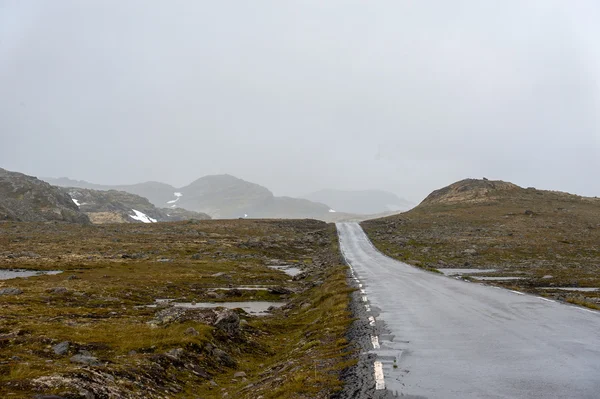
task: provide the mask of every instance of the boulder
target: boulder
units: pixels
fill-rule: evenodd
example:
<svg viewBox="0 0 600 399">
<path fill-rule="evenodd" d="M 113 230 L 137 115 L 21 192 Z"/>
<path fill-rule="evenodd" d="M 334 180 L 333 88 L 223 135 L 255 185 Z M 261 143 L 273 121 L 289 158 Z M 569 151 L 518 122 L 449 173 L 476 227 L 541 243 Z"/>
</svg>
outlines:
<svg viewBox="0 0 600 399">
<path fill-rule="evenodd" d="M 21 289 L 13 287 L 7 287 L 9 288 L 4 288 L 0 289 L 0 295 L 19 295 L 23 293 L 23 292 Z"/>
<path fill-rule="evenodd" d="M 64 341 L 52 347 L 52 348 L 55 354 L 62 356 L 68 353 L 70 346 L 70 342 L 68 341 Z"/>
</svg>

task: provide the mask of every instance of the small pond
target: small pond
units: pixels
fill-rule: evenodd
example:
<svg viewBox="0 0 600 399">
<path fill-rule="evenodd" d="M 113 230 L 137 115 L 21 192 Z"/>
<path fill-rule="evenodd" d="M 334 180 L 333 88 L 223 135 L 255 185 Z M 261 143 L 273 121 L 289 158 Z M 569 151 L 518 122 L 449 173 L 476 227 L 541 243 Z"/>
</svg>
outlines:
<svg viewBox="0 0 600 399">
<path fill-rule="evenodd" d="M 269 268 L 270 268 L 282 271 L 292 277 L 302 273 L 302 271 L 300 268 L 292 266 L 269 266 Z"/>
<path fill-rule="evenodd" d="M 172 305 L 176 307 L 195 308 L 213 308 L 222 307 L 230 309 L 240 308 L 252 315 L 257 316 L 263 316 L 269 314 L 269 307 L 279 307 L 284 306 L 285 302 L 250 301 L 249 301 L 244 302 L 209 302 L 187 303 L 183 303 L 173 302 Z"/>
<path fill-rule="evenodd" d="M 54 275 L 62 273 L 62 271 L 54 270 L 56 271 L 46 271 L 26 270 L 12 269 L 10 270 L 0 270 L 0 280 L 7 280 L 17 278 L 26 278 L 34 276 L 47 275 Z"/>
</svg>

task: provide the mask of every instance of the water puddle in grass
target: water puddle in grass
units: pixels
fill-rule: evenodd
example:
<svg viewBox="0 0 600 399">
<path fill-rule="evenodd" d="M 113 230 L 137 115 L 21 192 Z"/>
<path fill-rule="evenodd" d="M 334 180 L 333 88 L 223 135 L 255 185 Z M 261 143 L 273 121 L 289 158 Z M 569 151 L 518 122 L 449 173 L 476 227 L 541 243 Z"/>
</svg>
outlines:
<svg viewBox="0 0 600 399">
<path fill-rule="evenodd" d="M 270 290 L 268 289 L 275 287 L 273 286 L 238 286 L 234 287 L 218 287 L 208 288 L 208 291 L 215 291 L 219 290 L 228 291 L 234 290 L 247 291 L 263 291 Z"/>
<path fill-rule="evenodd" d="M 519 280 L 524 279 L 523 277 L 503 276 L 499 277 L 495 277 L 475 276 L 469 276 L 473 279 L 483 281 L 502 281 Z"/>
<path fill-rule="evenodd" d="M 467 275 L 479 273 L 488 273 L 495 272 L 498 270 L 496 269 L 480 269 L 448 268 L 439 268 L 438 270 L 442 273 L 447 276 L 452 276 Z"/>
<path fill-rule="evenodd" d="M 56 271 L 44 271 L 26 270 L 22 270 L 15 269 L 11 270 L 0 270 L 0 280 L 7 280 L 17 278 L 26 278 L 34 276 L 47 275 L 56 275 L 62 273 L 62 271 L 54 270 Z"/>
<path fill-rule="evenodd" d="M 290 276 L 294 277 L 295 276 L 303 272 L 300 268 L 292 266 L 267 266 L 270 268 L 282 271 Z"/>
<path fill-rule="evenodd" d="M 539 289 L 548 290 L 559 290 L 570 291 L 591 292 L 595 292 L 600 290 L 599 288 L 591 287 L 539 287 Z"/>
<path fill-rule="evenodd" d="M 176 307 L 193 308 L 213 308 L 222 307 L 230 309 L 240 308 L 252 315 L 257 316 L 263 316 L 269 314 L 269 308 L 273 307 L 277 308 L 282 306 L 286 303 L 284 302 L 249 301 L 244 302 L 209 302 L 187 303 L 183 303 L 173 302 L 172 305 Z"/>
</svg>

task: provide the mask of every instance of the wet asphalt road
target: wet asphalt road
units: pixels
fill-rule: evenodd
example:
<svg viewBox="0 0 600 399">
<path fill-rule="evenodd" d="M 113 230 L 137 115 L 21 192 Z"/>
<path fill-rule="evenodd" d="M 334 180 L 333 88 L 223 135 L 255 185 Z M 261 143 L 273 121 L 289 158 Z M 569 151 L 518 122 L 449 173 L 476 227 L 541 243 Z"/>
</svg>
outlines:
<svg viewBox="0 0 600 399">
<path fill-rule="evenodd" d="M 415 398 L 473 399 L 500 398 L 527 398 L 554 399 L 579 398 L 600 399 L 600 313 L 502 289 L 462 281 L 418 269 L 384 256 L 374 248 L 358 224 L 354 223 L 337 223 L 342 250 L 362 288 L 366 307 L 371 309 L 378 327 L 385 326 L 390 336 L 373 331 L 380 348 L 374 350 L 383 364 L 385 388 L 392 392 Z"/>
</svg>

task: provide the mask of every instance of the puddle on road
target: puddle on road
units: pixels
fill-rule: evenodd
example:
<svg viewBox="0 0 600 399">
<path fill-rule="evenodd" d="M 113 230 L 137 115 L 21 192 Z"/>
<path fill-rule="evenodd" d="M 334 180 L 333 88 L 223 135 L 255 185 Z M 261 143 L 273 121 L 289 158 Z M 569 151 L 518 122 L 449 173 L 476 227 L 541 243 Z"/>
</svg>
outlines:
<svg viewBox="0 0 600 399">
<path fill-rule="evenodd" d="M 467 275 L 479 273 L 488 273 L 495 272 L 498 270 L 496 269 L 481 269 L 447 268 L 439 268 L 438 270 L 445 275 L 448 276 Z"/>
<path fill-rule="evenodd" d="M 35 276 L 46 275 L 56 275 L 62 273 L 63 271 L 56 270 L 54 271 L 44 271 L 26 270 L 22 270 L 15 269 L 11 270 L 0 270 L 0 280 L 7 280 L 17 278 L 26 278 Z"/>
<path fill-rule="evenodd" d="M 539 287 L 539 289 L 548 290 L 559 290 L 570 291 L 591 292 L 595 292 L 600 290 L 599 288 L 591 287 Z"/>
<path fill-rule="evenodd" d="M 282 271 L 290 276 L 294 277 L 295 276 L 303 272 L 300 268 L 292 266 L 267 266 L 270 268 Z"/>
<path fill-rule="evenodd" d="M 240 308 L 252 315 L 257 316 L 263 316 L 269 314 L 269 308 L 273 306 L 277 308 L 283 306 L 286 302 L 277 302 L 255 301 L 248 301 L 246 302 L 209 302 L 187 303 L 181 303 L 173 302 L 172 305 L 176 307 L 193 308 L 213 308 L 222 307 L 230 309 Z"/>
</svg>

